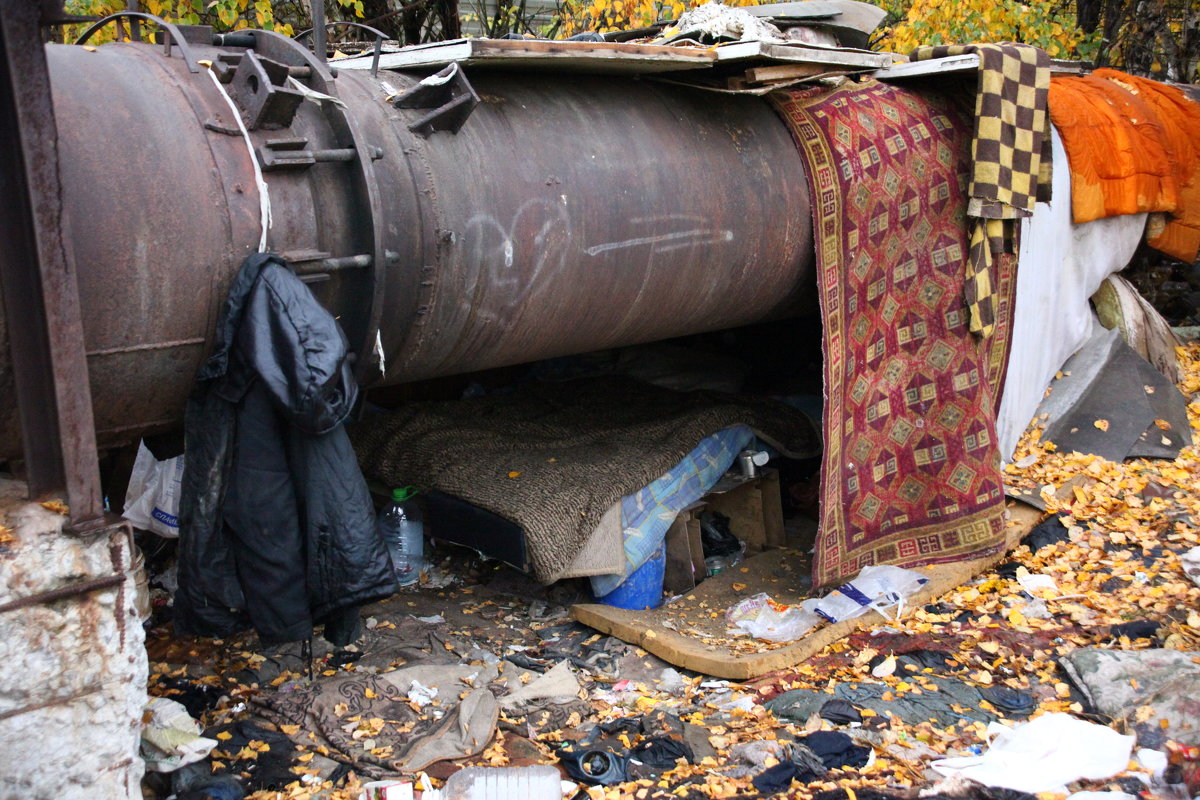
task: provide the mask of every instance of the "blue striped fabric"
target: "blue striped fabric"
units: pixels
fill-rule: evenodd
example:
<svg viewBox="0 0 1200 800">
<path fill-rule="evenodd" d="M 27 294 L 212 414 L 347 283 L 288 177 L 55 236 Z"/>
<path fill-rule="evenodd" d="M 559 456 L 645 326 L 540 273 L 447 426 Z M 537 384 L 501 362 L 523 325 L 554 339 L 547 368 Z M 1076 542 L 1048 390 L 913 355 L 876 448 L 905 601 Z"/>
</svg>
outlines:
<svg viewBox="0 0 1200 800">
<path fill-rule="evenodd" d="M 746 449 L 755 438 L 751 429 L 744 425 L 737 425 L 722 430 L 704 439 L 672 469 L 642 489 L 621 499 L 624 540 L 625 564 L 623 573 L 591 577 L 593 593 L 598 597 L 613 591 L 631 574 L 655 553 L 679 511 L 700 499 L 730 467 L 740 451 Z"/>
</svg>

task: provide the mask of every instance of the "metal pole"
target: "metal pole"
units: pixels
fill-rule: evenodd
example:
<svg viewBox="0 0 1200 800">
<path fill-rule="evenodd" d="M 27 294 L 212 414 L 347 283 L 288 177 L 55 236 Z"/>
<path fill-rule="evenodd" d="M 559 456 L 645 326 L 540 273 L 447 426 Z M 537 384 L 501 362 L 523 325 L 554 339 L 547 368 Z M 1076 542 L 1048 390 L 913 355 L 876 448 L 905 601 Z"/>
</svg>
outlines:
<svg viewBox="0 0 1200 800">
<path fill-rule="evenodd" d="M 323 63 L 327 60 L 327 34 L 324 4 L 324 0 L 309 0 L 312 12 L 314 50 Z"/>
<path fill-rule="evenodd" d="M 0 284 L 3 289 L 14 378 L 30 492 L 34 498 L 50 492 L 66 490 L 72 530 L 89 533 L 105 526 L 94 426 L 75 267 L 64 237 L 64 217 L 59 190 L 58 138 L 51 99 L 50 79 L 40 32 L 42 6 L 25 0 L 0 0 L 0 151 L 9 155 L 0 160 L 0 201 L 7 210 L 0 217 Z"/>
</svg>

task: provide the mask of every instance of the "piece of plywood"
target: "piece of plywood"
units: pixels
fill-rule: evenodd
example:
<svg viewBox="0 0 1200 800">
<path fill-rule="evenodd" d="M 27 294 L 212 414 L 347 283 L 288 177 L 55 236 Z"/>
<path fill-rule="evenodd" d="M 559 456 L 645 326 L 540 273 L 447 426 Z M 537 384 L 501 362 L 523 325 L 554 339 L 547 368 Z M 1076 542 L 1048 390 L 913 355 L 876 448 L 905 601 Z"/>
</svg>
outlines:
<svg viewBox="0 0 1200 800">
<path fill-rule="evenodd" d="M 858 629 L 884 621 L 874 610 L 857 619 L 826 625 L 797 641 L 780 646 L 741 637 L 733 640 L 725 634 L 724 610 L 739 600 L 763 590 L 782 603 L 794 603 L 804 599 L 808 564 L 802 553 L 784 549 L 772 549 L 748 559 L 738 568 L 727 570 L 703 583 L 671 607 L 636 612 L 599 604 L 582 604 L 571 607 L 571 617 L 582 623 L 640 647 L 677 666 L 725 679 L 747 680 L 772 671 L 789 668 L 806 660 L 828 645 Z M 1005 549 L 993 557 L 917 569 L 930 581 L 906 602 L 909 607 L 919 606 L 964 583 L 999 562 L 1042 518 L 1041 512 L 1020 504 L 1011 504 Z"/>
<path fill-rule="evenodd" d="M 751 84 L 758 83 L 774 82 L 814 76 L 828 70 L 828 65 L 822 64 L 785 64 L 750 68 L 746 71 L 745 78 L 746 82 Z"/>
<path fill-rule="evenodd" d="M 704 571 L 697 572 L 693 555 L 687 523 L 690 515 L 678 515 L 665 535 L 666 549 L 666 557 L 664 569 L 664 589 L 668 594 L 675 595 L 690 591 L 695 588 L 698 580 L 704 580 Z"/>
<path fill-rule="evenodd" d="M 773 43 L 757 41 L 746 41 L 718 45 L 715 49 L 717 63 L 757 60 L 779 63 L 793 63 L 816 64 L 849 69 L 879 69 L 889 66 L 894 60 L 892 54 L 849 48 L 825 47 L 808 44 Z"/>
<path fill-rule="evenodd" d="M 600 74 L 630 74 L 665 72 L 710 67 L 717 57 L 708 49 L 606 42 L 582 42 L 546 40 L 459 39 L 406 47 L 396 52 L 380 55 L 379 69 L 404 70 L 419 70 L 439 68 L 455 62 L 471 67 L 588 72 Z M 371 69 L 372 56 L 366 56 L 333 62 L 338 69 Z"/>
<path fill-rule="evenodd" d="M 874 73 L 874 77 L 880 80 L 898 80 L 944 74 L 968 72 L 977 70 L 980 62 L 977 54 L 972 53 L 896 64 L 880 69 Z"/>
</svg>

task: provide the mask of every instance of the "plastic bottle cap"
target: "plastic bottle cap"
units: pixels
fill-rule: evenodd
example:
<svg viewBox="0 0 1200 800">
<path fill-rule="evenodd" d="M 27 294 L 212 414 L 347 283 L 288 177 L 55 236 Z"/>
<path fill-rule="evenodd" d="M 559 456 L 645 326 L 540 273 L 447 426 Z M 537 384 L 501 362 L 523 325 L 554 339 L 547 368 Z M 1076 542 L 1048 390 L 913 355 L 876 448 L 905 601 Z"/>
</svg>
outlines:
<svg viewBox="0 0 1200 800">
<path fill-rule="evenodd" d="M 418 491 L 415 486 L 410 485 L 399 488 L 392 489 L 392 500 L 397 503 L 406 501 L 416 495 Z"/>
</svg>

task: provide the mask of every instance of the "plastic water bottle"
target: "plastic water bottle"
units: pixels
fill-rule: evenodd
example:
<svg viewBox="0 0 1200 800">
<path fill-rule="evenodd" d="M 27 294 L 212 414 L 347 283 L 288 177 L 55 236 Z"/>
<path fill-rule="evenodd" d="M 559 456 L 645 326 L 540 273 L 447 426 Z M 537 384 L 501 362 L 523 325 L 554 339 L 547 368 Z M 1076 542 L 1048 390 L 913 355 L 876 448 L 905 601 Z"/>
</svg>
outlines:
<svg viewBox="0 0 1200 800">
<path fill-rule="evenodd" d="M 486 767 L 468 767 L 450 776 L 443 789 L 423 793 L 421 798 L 432 800 L 560 800 L 563 796 L 562 783 L 557 768 L 546 765 L 525 767 L 490 768 Z"/>
<path fill-rule="evenodd" d="M 412 485 L 393 490 L 391 503 L 382 510 L 377 520 L 377 530 L 388 548 L 393 564 L 397 581 L 401 586 L 410 585 L 418 581 L 421 572 L 425 567 L 423 521 L 415 499 L 417 491 Z"/>
</svg>

